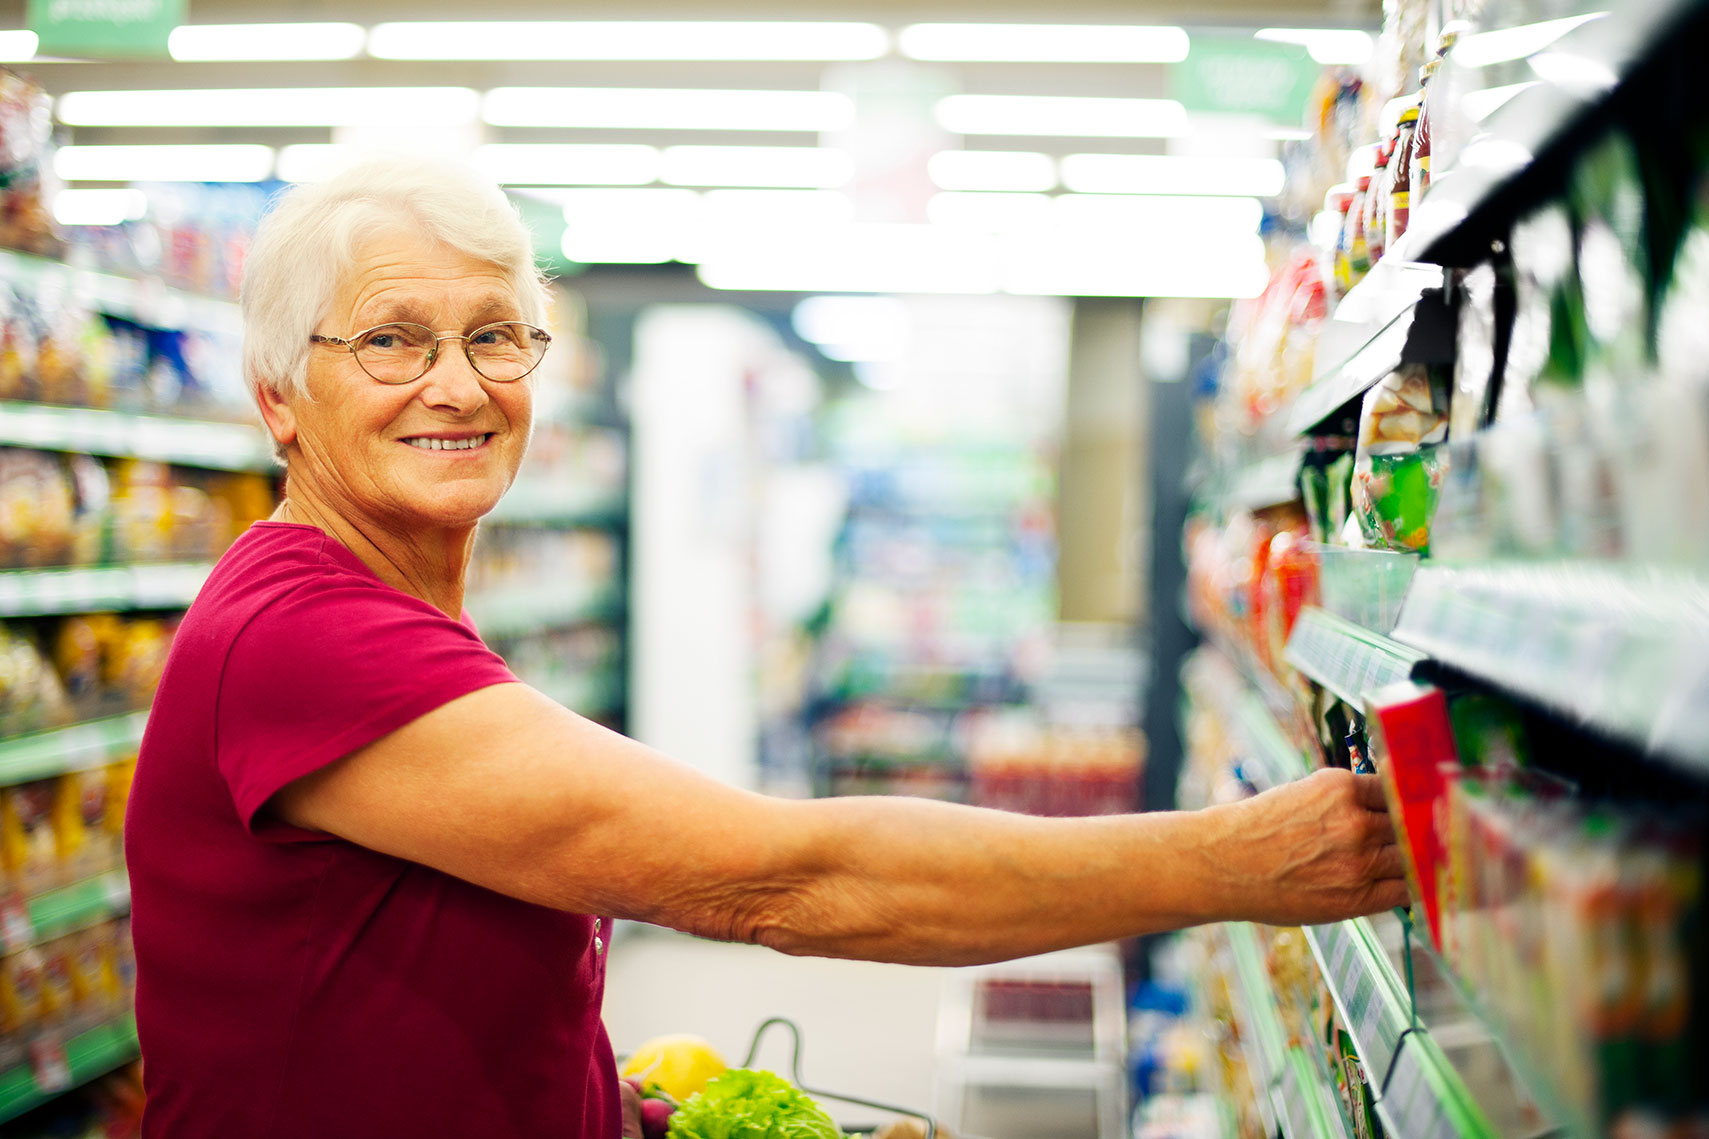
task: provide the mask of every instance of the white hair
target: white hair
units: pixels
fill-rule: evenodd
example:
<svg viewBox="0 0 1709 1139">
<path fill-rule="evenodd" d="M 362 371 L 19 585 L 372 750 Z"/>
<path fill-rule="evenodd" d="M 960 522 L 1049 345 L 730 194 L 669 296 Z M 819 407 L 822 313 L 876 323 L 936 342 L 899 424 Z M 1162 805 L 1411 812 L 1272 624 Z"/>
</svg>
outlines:
<svg viewBox="0 0 1709 1139">
<path fill-rule="evenodd" d="M 243 373 L 254 391 L 264 387 L 278 394 L 305 395 L 311 335 L 330 309 L 364 243 L 391 232 L 417 233 L 500 269 L 509 280 L 525 321 L 542 326 L 547 302 L 544 280 L 534 263 L 530 233 L 502 191 L 467 168 L 412 156 L 390 156 L 366 161 L 324 182 L 296 186 L 281 192 L 259 225 L 246 262 L 240 300 L 244 328 Z"/>
</svg>

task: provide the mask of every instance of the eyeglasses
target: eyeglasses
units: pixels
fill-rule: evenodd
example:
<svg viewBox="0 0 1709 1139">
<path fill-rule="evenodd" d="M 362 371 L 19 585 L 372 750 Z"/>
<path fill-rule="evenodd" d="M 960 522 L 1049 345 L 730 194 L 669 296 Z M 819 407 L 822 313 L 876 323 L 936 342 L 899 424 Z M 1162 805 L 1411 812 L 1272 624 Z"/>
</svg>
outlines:
<svg viewBox="0 0 1709 1139">
<path fill-rule="evenodd" d="M 515 320 L 487 324 L 466 335 L 440 335 L 425 326 L 413 323 L 388 323 L 356 333 L 349 339 L 312 334 L 310 341 L 349 349 L 364 372 L 376 381 L 387 384 L 406 384 L 424 375 L 434 366 L 442 340 L 461 340 L 468 362 L 480 376 L 495 382 L 511 382 L 522 379 L 538 366 L 551 342 L 551 335 L 536 327 Z"/>
</svg>

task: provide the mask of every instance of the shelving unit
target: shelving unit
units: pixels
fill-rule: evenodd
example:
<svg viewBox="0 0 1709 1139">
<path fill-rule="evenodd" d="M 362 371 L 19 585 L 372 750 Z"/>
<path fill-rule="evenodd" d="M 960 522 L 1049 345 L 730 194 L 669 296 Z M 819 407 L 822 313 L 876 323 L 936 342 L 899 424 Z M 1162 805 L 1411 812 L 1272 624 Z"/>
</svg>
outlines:
<svg viewBox="0 0 1709 1139">
<path fill-rule="evenodd" d="M 0 739 L 0 785 L 14 784 L 103 765 L 132 755 L 141 742 L 147 719 L 146 712 L 133 712 L 70 725 Z"/>
<path fill-rule="evenodd" d="M 52 569 L 0 571 L 0 618 L 43 616 L 85 612 L 185 608 L 192 602 L 213 568 L 211 563 L 183 563 L 144 564 Z"/>
<path fill-rule="evenodd" d="M 100 312 L 159 329 L 176 330 L 194 329 L 238 334 L 243 330 L 238 304 L 170 287 L 157 280 L 127 277 L 73 266 L 54 260 L 12 250 L 0 249 L 0 281 L 33 292 L 48 292 L 80 298 Z"/>
<path fill-rule="evenodd" d="M 33 1066 L 26 1064 L 17 1065 L 0 1073 L 0 1123 L 15 1118 L 72 1088 L 89 1082 L 137 1058 L 139 1054 L 135 1019 L 127 1015 L 99 1025 L 70 1038 L 64 1046 L 69 1078 L 61 1085 L 43 1087 Z"/>
<path fill-rule="evenodd" d="M 242 424 L 176 418 L 106 409 L 71 407 L 10 401 L 0 403 L 0 445 L 146 460 L 216 470 L 273 473 L 278 470 L 268 441 L 259 427 Z"/>
<path fill-rule="evenodd" d="M 130 889 L 124 871 L 114 870 L 38 895 L 25 902 L 24 911 L 27 919 L 27 935 L 23 926 L 14 929 L 11 922 L 0 923 L 0 950 L 10 953 L 84 927 L 105 918 L 126 915 L 130 909 Z"/>
<path fill-rule="evenodd" d="M 620 592 L 606 589 L 587 590 L 561 586 L 538 586 L 526 589 L 497 591 L 468 597 L 465 605 L 485 639 L 498 640 L 534 631 L 618 619 L 625 610 Z"/>
</svg>

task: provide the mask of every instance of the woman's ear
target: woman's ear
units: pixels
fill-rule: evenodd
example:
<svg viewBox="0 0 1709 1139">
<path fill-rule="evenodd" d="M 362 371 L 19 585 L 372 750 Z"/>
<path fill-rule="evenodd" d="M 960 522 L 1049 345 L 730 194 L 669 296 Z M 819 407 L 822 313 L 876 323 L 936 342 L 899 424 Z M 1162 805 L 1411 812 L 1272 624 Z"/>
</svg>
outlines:
<svg viewBox="0 0 1709 1139">
<path fill-rule="evenodd" d="M 258 405 L 267 428 L 278 447 L 282 450 L 292 445 L 296 439 L 297 429 L 294 411 L 289 401 L 269 385 L 259 383 L 256 388 Z"/>
</svg>

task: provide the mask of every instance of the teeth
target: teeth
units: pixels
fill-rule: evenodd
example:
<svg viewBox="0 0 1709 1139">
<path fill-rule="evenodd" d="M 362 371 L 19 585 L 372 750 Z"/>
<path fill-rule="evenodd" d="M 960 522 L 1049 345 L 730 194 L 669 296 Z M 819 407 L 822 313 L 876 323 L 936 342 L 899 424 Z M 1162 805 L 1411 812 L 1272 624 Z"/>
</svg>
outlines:
<svg viewBox="0 0 1709 1139">
<path fill-rule="evenodd" d="M 414 447 L 429 450 L 460 450 L 473 449 L 483 445 L 491 436 L 484 434 L 478 436 L 457 440 L 449 440 L 425 437 L 409 437 L 403 441 Z"/>
</svg>

